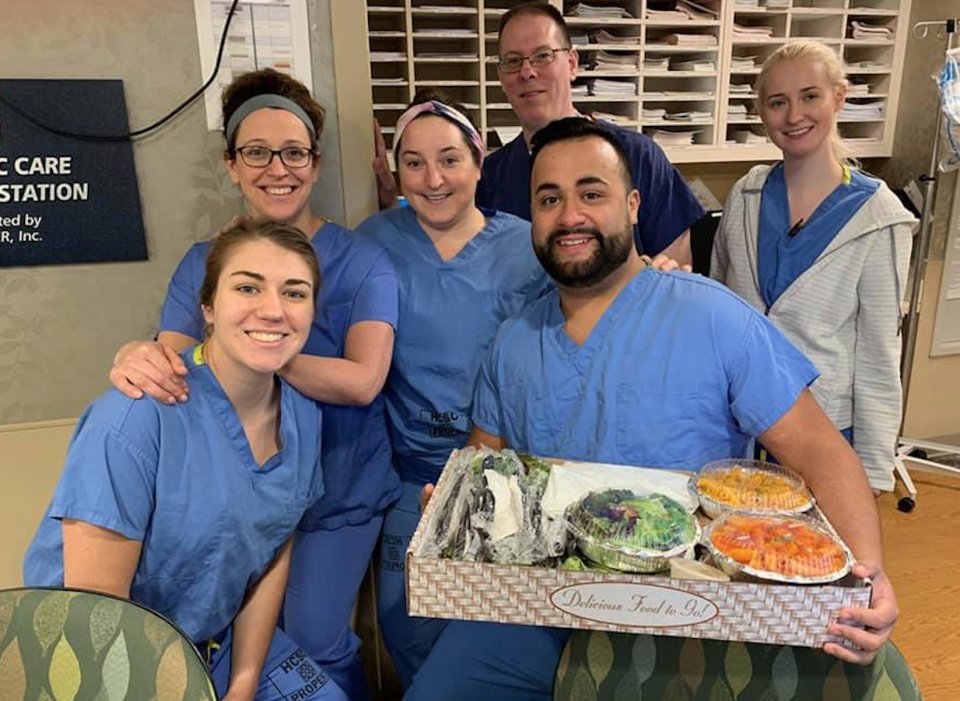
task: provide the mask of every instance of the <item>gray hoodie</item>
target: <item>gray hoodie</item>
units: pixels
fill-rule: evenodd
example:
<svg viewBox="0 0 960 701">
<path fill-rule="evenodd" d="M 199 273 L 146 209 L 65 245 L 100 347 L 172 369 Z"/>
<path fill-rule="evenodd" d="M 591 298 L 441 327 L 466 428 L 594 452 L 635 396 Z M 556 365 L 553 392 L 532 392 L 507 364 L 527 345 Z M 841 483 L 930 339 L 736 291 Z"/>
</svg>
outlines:
<svg viewBox="0 0 960 701">
<path fill-rule="evenodd" d="M 710 274 L 770 318 L 812 361 L 822 374 L 811 388 L 814 396 L 838 428 L 854 427 L 854 445 L 874 489 L 893 490 L 894 453 L 902 412 L 902 395 L 899 372 L 901 304 L 905 296 L 913 230 L 916 220 L 884 183 L 847 222 L 812 265 L 797 278 L 768 310 L 759 289 L 757 253 L 758 221 L 762 187 L 772 166 L 764 165 L 753 167 L 731 190 L 714 244 Z"/>
</svg>

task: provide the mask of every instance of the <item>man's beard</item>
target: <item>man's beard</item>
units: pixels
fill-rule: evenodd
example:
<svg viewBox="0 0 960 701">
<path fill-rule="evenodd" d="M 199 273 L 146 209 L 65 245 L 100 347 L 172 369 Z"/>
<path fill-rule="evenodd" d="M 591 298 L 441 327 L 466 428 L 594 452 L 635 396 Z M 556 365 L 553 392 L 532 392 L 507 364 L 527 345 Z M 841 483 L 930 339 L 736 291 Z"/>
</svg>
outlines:
<svg viewBox="0 0 960 701">
<path fill-rule="evenodd" d="M 628 222 L 625 230 L 607 236 L 595 228 L 555 229 L 549 236 L 545 245 L 534 245 L 535 252 L 542 266 L 557 284 L 571 288 L 588 288 L 601 282 L 625 263 L 634 244 L 633 229 Z M 588 260 L 575 263 L 562 263 L 556 254 L 559 245 L 555 243 L 559 237 L 570 234 L 578 234 L 591 235 L 597 243 L 597 248 Z"/>
</svg>

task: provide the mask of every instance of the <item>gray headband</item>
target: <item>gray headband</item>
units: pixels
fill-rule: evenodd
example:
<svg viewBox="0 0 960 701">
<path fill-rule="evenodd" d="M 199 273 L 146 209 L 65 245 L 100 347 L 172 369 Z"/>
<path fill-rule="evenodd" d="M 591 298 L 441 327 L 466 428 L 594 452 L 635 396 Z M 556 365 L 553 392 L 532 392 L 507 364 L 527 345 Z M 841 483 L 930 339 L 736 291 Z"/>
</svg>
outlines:
<svg viewBox="0 0 960 701">
<path fill-rule="evenodd" d="M 229 144 L 241 122 L 254 111 L 264 108 L 282 109 L 296 115 L 304 124 L 310 133 L 312 141 L 316 141 L 316 130 L 311 120 L 303 108 L 289 98 L 275 94 L 260 94 L 249 99 L 240 105 L 230 118 L 224 130 L 226 139 Z"/>
</svg>

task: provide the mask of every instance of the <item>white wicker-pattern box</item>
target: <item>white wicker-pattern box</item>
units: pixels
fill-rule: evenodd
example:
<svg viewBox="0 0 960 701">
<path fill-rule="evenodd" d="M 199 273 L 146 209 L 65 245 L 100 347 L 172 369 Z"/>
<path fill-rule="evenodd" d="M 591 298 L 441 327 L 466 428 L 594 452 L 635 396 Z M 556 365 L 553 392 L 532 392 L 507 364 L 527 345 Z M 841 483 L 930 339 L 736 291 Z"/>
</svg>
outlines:
<svg viewBox="0 0 960 701">
<path fill-rule="evenodd" d="M 667 577 L 575 571 L 418 557 L 429 524 L 441 499 L 433 499 L 427 507 L 406 554 L 407 606 L 409 615 L 431 617 L 674 636 L 815 647 L 841 640 L 827 634 L 827 625 L 844 606 L 867 607 L 870 599 L 870 587 L 862 586 L 765 584 L 749 582 L 721 582 L 672 579 Z M 452 486 L 445 470 L 434 493 L 440 497 Z"/>
</svg>

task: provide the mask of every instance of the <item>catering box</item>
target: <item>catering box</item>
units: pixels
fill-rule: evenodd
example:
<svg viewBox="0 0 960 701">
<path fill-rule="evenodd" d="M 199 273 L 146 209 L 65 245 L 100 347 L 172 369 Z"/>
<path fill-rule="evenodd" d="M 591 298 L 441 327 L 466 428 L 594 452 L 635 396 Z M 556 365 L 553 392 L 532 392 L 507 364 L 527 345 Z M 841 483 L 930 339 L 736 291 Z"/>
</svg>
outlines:
<svg viewBox="0 0 960 701">
<path fill-rule="evenodd" d="M 664 575 L 643 575 L 489 563 L 423 556 L 428 532 L 453 484 L 450 469 L 445 469 L 427 506 L 406 554 L 407 607 L 410 615 L 417 616 L 673 636 L 816 647 L 841 640 L 827 634 L 827 626 L 843 607 L 868 607 L 871 589 L 851 576 L 830 585 L 804 585 L 751 581 L 712 581 L 677 579 Z M 579 462 L 579 466 L 601 470 L 610 467 Z M 454 451 L 447 466 L 456 459 L 459 451 Z"/>
</svg>

